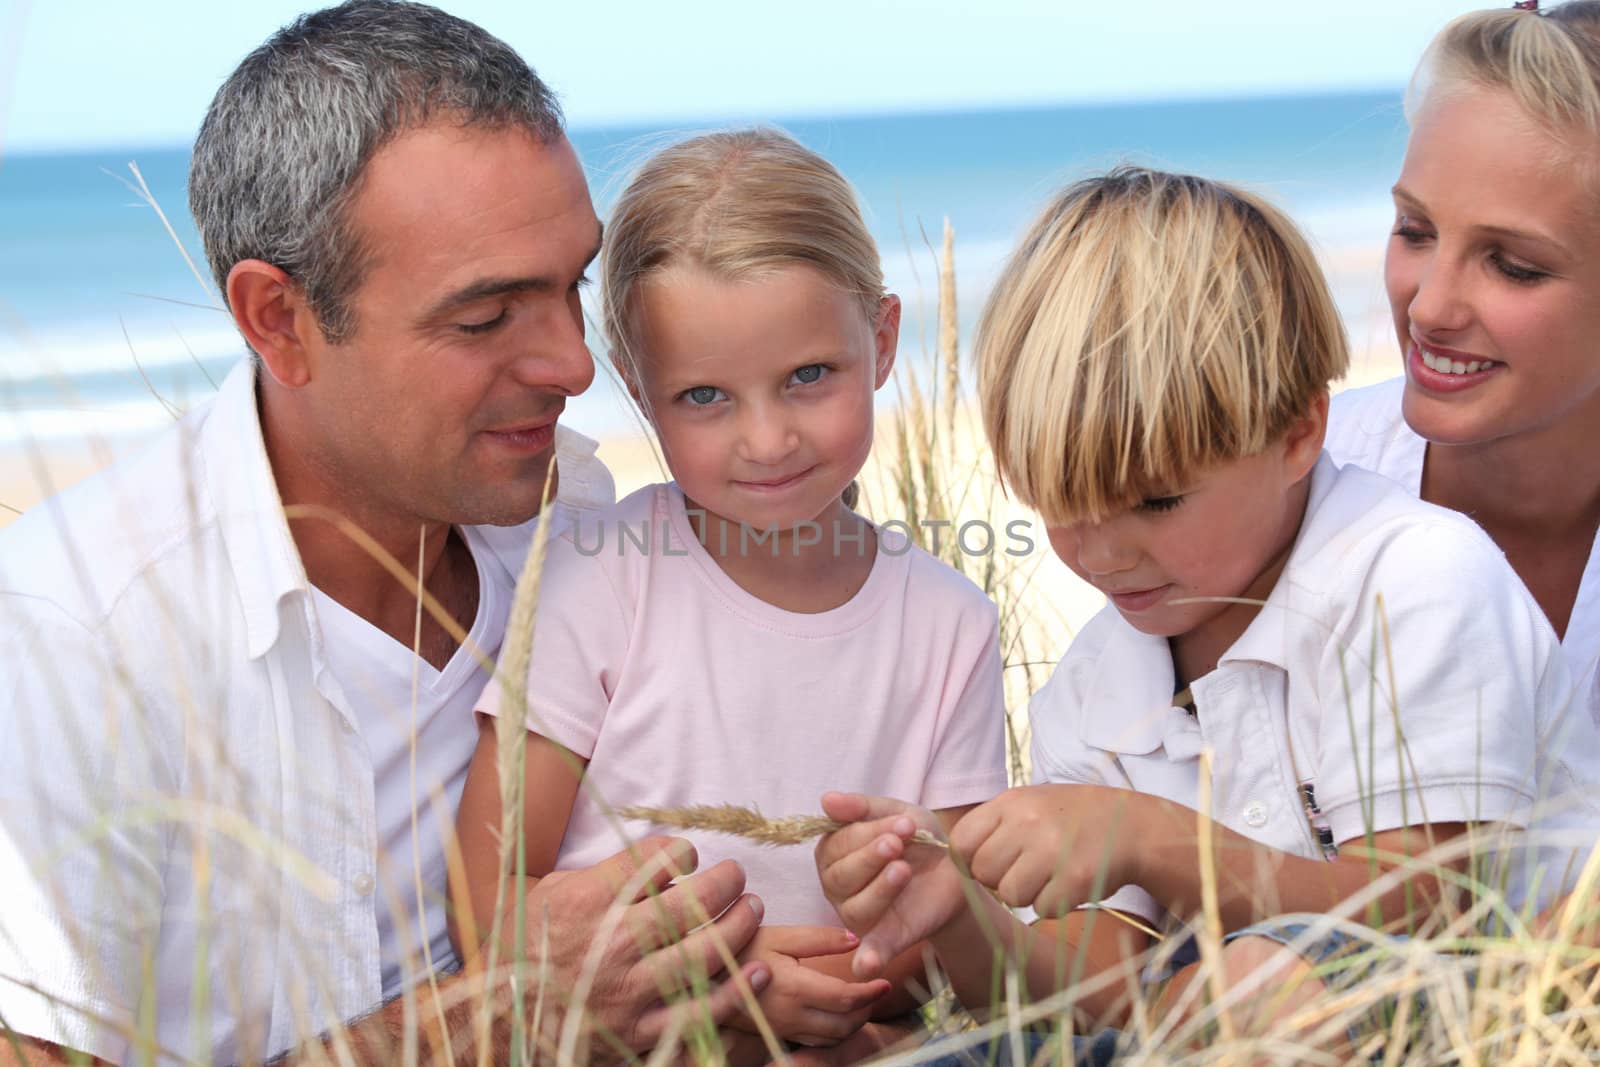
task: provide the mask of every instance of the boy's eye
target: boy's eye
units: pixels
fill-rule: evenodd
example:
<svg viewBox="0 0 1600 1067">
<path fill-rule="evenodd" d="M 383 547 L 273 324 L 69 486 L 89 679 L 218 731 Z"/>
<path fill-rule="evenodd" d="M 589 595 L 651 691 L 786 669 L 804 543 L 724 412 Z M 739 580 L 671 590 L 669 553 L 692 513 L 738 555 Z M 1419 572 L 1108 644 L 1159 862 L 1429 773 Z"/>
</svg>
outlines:
<svg viewBox="0 0 1600 1067">
<path fill-rule="evenodd" d="M 827 371 L 826 367 L 820 364 L 811 364 L 799 368 L 794 371 L 792 376 L 795 381 L 801 384 L 811 384 L 820 380 Z"/>
<path fill-rule="evenodd" d="M 687 390 L 680 395 L 692 405 L 697 406 L 705 406 L 713 403 L 722 396 L 721 390 L 710 386 L 697 386 Z"/>
<path fill-rule="evenodd" d="M 1136 506 L 1136 510 L 1149 513 L 1159 513 L 1168 512 L 1179 506 L 1184 498 L 1180 494 L 1171 496 L 1153 497 L 1144 499 Z"/>
<path fill-rule="evenodd" d="M 470 323 L 456 323 L 456 328 L 459 332 L 471 335 L 489 332 L 501 324 L 506 319 L 506 313 L 503 308 L 494 318 L 480 322 Z"/>
</svg>

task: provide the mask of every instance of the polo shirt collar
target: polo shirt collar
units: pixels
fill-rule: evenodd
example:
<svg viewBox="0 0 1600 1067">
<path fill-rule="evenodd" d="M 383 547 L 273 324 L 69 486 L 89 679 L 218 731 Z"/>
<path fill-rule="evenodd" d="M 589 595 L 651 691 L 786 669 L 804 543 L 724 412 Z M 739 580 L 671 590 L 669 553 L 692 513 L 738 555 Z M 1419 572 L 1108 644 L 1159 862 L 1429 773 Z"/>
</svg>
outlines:
<svg viewBox="0 0 1600 1067">
<path fill-rule="evenodd" d="M 307 593 L 310 586 L 287 522 L 265 447 L 258 412 L 255 363 L 247 358 L 236 365 L 223 382 L 201 431 L 200 458 L 205 467 L 204 479 L 216 511 L 218 527 L 244 614 L 248 655 L 253 659 L 266 655 L 279 638 L 281 601 L 290 595 Z"/>
</svg>

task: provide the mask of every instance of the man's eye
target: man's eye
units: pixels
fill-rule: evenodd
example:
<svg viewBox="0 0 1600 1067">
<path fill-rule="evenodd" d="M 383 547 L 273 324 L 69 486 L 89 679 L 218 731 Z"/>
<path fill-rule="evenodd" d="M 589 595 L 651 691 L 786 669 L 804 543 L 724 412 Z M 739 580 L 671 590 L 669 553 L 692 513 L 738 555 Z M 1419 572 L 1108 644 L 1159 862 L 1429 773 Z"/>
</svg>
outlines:
<svg viewBox="0 0 1600 1067">
<path fill-rule="evenodd" d="M 471 335 L 489 332 L 501 324 L 506 319 L 506 312 L 502 309 L 500 313 L 492 319 L 477 323 L 459 323 L 455 326 L 459 332 Z"/>
<path fill-rule="evenodd" d="M 793 379 L 801 384 L 811 384 L 820 380 L 827 373 L 827 368 L 819 363 L 800 367 L 793 372 Z"/>
<path fill-rule="evenodd" d="M 707 386 L 697 386 L 687 390 L 681 395 L 693 406 L 705 406 L 713 403 L 722 395 L 720 390 L 715 387 Z"/>
<path fill-rule="evenodd" d="M 1181 495 L 1146 498 L 1137 505 L 1137 510 L 1150 513 L 1159 513 L 1168 512 L 1176 508 L 1182 503 L 1183 499 Z"/>
</svg>

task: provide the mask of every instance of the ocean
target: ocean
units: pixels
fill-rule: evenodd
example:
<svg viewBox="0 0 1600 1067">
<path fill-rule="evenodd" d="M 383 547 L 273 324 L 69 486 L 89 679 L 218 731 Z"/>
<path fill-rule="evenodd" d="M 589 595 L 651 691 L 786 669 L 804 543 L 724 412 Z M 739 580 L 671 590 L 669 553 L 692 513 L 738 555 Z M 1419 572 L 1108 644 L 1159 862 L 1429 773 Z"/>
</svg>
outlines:
<svg viewBox="0 0 1600 1067">
<path fill-rule="evenodd" d="M 1358 352 L 1390 345 L 1380 274 L 1382 247 L 1392 215 L 1387 191 L 1404 155 L 1405 126 L 1396 92 L 807 119 L 779 124 L 834 162 L 857 187 L 882 251 L 890 287 L 906 301 L 901 359 L 917 359 L 933 348 L 937 255 L 944 218 L 954 226 L 960 319 L 966 337 L 1007 251 L 1051 192 L 1066 182 L 1123 162 L 1143 163 L 1246 183 L 1286 208 L 1314 239 Z M 6 157 L 0 161 L 0 465 L 27 443 L 105 438 L 120 443 L 158 427 L 207 395 L 244 350 L 229 320 L 215 303 L 184 193 L 188 148 L 148 147 Z M 703 127 L 573 129 L 602 218 L 631 169 L 654 147 Z M 602 374 L 593 390 L 568 406 L 567 422 L 593 435 L 611 434 L 636 425 L 624 399 Z M 155 211 L 135 192 L 134 164 L 204 279 L 197 278 Z"/>
</svg>

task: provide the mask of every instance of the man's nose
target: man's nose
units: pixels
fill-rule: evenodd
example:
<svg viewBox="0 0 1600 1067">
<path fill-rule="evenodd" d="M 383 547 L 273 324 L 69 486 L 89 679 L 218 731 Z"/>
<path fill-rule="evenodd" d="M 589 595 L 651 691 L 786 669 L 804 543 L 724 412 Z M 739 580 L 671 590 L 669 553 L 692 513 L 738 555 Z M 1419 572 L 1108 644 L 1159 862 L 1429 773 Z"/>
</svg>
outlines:
<svg viewBox="0 0 1600 1067">
<path fill-rule="evenodd" d="M 572 397 L 583 392 L 591 385 L 595 375 L 594 359 L 587 346 L 581 309 L 574 309 L 569 305 L 543 318 L 536 328 L 537 333 L 522 341 L 526 348 L 517 358 L 513 369 L 519 381 L 528 386 L 548 390 L 555 390 Z"/>
</svg>

